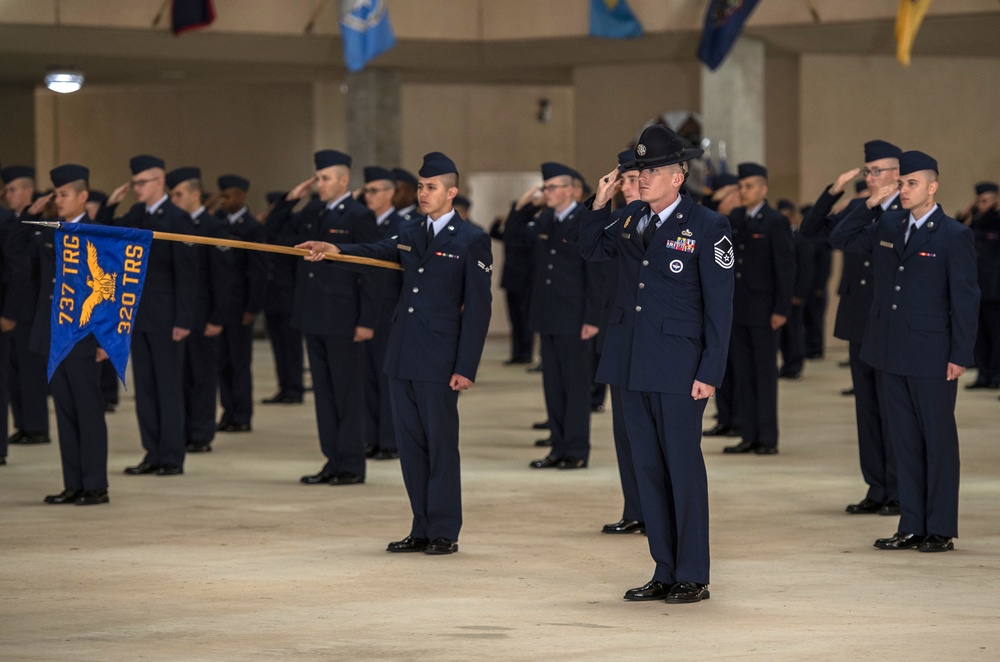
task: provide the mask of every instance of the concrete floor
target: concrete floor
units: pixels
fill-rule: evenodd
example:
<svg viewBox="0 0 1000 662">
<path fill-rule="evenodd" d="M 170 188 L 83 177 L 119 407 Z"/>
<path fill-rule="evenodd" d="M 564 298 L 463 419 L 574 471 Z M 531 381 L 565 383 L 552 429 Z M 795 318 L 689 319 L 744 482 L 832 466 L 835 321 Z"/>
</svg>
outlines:
<svg viewBox="0 0 1000 662">
<path fill-rule="evenodd" d="M 544 418 L 539 376 L 501 366 L 506 342 L 490 340 L 477 386 L 462 398 L 465 523 L 457 556 L 387 555 L 384 544 L 408 533 L 409 512 L 397 462 L 371 462 L 366 486 L 301 486 L 297 478 L 321 467 L 311 401 L 305 406 L 258 406 L 252 434 L 219 436 L 212 454 L 189 456 L 184 477 L 125 477 L 120 469 L 141 459 L 131 394 L 109 418 L 111 505 L 87 508 L 42 505 L 42 496 L 61 490 L 57 447 L 15 447 L 0 473 L 0 660 L 467 659 L 529 660 L 704 659 L 820 660 L 901 659 L 997 660 L 1000 656 L 1000 538 L 996 513 L 1000 491 L 996 392 L 961 392 L 958 407 L 963 458 L 961 536 L 953 553 L 881 552 L 870 544 L 895 530 L 895 518 L 845 515 L 842 508 L 865 492 L 857 464 L 852 400 L 838 394 L 850 382 L 847 370 L 835 367 L 845 352 L 835 347 L 824 362 L 809 362 L 803 381 L 781 384 L 781 456 L 722 456 L 720 440 L 704 443 L 712 491 L 713 599 L 693 606 L 623 602 L 622 592 L 647 581 L 653 572 L 644 536 L 602 536 L 599 527 L 619 517 L 621 502 L 608 413 L 594 416 L 591 467 L 578 472 L 532 471 L 526 464 L 538 456 L 530 423 Z M 276 390 L 267 345 L 257 342 L 255 362 L 257 400 Z"/>
</svg>

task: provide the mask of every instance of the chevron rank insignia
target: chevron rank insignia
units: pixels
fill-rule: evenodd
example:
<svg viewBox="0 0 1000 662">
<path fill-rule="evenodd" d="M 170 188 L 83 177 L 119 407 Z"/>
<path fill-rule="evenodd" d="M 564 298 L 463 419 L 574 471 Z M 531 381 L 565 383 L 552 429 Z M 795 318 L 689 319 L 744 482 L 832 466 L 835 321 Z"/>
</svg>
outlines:
<svg viewBox="0 0 1000 662">
<path fill-rule="evenodd" d="M 733 245 L 731 241 L 727 236 L 722 236 L 714 245 L 714 255 L 716 263 L 721 267 L 726 269 L 730 269 L 734 266 L 735 260 Z"/>
<path fill-rule="evenodd" d="M 492 265 L 487 265 L 483 262 L 481 261 L 477 261 L 477 265 L 487 274 L 491 273 L 493 268 Z"/>
</svg>

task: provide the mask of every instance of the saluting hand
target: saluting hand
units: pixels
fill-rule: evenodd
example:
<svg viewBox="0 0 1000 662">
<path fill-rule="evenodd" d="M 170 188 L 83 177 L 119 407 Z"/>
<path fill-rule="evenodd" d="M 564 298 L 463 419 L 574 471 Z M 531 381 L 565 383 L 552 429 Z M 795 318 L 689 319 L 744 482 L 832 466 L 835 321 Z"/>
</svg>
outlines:
<svg viewBox="0 0 1000 662">
<path fill-rule="evenodd" d="M 612 171 L 608 173 L 599 180 L 597 190 L 593 204 L 591 209 L 596 210 L 604 208 L 614 196 L 621 186 L 621 181 L 619 177 L 619 173 L 617 165 Z"/>
<path fill-rule="evenodd" d="M 286 201 L 292 201 L 299 200 L 310 192 L 317 178 L 314 176 L 298 185 L 289 192 L 286 196 Z"/>
<path fill-rule="evenodd" d="M 532 202 L 537 197 L 541 194 L 541 188 L 538 186 L 534 186 L 523 194 L 518 200 L 515 205 L 515 210 L 520 210 Z"/>
<path fill-rule="evenodd" d="M 866 202 L 866 206 L 871 209 L 881 204 L 896 194 L 899 189 L 898 183 L 894 183 L 879 188 L 873 192 Z"/>
<path fill-rule="evenodd" d="M 110 206 L 118 204 L 123 200 L 128 192 L 131 188 L 131 181 L 128 181 L 116 188 L 111 194 L 106 201 L 106 205 Z"/>
<path fill-rule="evenodd" d="M 462 391 L 470 389 L 473 385 L 473 381 L 468 379 L 465 377 L 456 373 L 452 375 L 449 385 L 454 391 Z"/>
<path fill-rule="evenodd" d="M 54 193 L 50 193 L 40 197 L 28 208 L 27 213 L 30 215 L 40 215 L 44 210 L 49 201 L 54 197 Z"/>
<path fill-rule="evenodd" d="M 832 194 L 837 195 L 843 192 L 848 183 L 854 180 L 861 172 L 861 168 L 854 168 L 840 175 L 839 175 L 831 187 L 829 191 Z"/>
<path fill-rule="evenodd" d="M 307 241 L 295 246 L 294 248 L 308 250 L 308 254 L 304 255 L 305 260 L 314 262 L 323 261 L 325 253 L 334 254 L 340 254 L 340 249 L 335 245 L 318 241 Z"/>
</svg>

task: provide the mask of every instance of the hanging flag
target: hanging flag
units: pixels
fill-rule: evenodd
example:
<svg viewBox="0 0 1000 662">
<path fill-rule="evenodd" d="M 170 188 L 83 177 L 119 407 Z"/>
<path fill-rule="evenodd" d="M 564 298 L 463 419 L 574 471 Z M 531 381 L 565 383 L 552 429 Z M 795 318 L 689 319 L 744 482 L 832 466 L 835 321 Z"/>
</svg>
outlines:
<svg viewBox="0 0 1000 662">
<path fill-rule="evenodd" d="M 909 67 L 912 47 L 921 24 L 928 10 L 932 0 L 900 0 L 895 29 L 895 33 L 897 44 L 897 58 L 905 67 Z"/>
<path fill-rule="evenodd" d="M 109 358 L 123 384 L 129 353 L 131 336 L 145 278 L 152 232 L 146 230 L 78 223 L 62 223 L 55 233 L 56 272 L 51 309 L 51 332 L 48 371 L 49 379 L 77 342 L 92 333 Z"/>
<path fill-rule="evenodd" d="M 216 14 L 211 0 L 172 0 L 172 31 L 176 36 L 184 32 L 208 26 L 213 22 Z"/>
<path fill-rule="evenodd" d="M 360 71 L 372 59 L 393 47 L 396 42 L 389 19 L 386 0 L 340 0 L 340 27 L 346 66 L 352 72 Z"/>
<path fill-rule="evenodd" d="M 625 0 L 590 0 L 590 12 L 589 27 L 591 36 L 619 39 L 637 37 L 643 35 L 643 29 Z"/>
<path fill-rule="evenodd" d="M 697 56 L 712 70 L 718 69 L 739 37 L 745 23 L 757 5 L 758 0 L 710 0 L 706 14 L 704 28 Z"/>
</svg>

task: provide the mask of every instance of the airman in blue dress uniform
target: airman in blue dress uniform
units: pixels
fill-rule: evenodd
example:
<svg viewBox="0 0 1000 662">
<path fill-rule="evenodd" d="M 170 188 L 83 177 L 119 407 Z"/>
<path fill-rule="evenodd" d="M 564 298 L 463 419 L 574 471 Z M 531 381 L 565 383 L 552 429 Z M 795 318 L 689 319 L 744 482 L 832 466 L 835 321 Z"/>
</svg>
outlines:
<svg viewBox="0 0 1000 662">
<path fill-rule="evenodd" d="M 454 213 L 451 202 L 458 192 L 458 171 L 453 161 L 439 151 L 426 154 L 419 173 L 418 198 L 423 216 L 401 224 L 399 235 L 374 243 L 337 246 L 323 242 L 305 242 L 299 246 L 311 250 L 310 260 L 321 260 L 325 251 L 400 262 L 403 268 L 403 289 L 394 314 L 384 369 L 389 376 L 394 422 L 402 471 L 413 514 L 410 535 L 388 545 L 387 551 L 398 553 L 450 554 L 458 551 L 458 537 L 462 523 L 458 402 L 459 393 L 472 387 L 480 361 L 491 316 L 491 290 L 492 256 L 489 235 Z"/>
<path fill-rule="evenodd" d="M 707 475 L 700 446 L 702 418 L 706 402 L 724 378 L 731 325 L 735 258 L 728 220 L 679 193 L 686 177 L 686 162 L 703 154 L 701 149 L 685 149 L 682 140 L 667 127 L 656 125 L 645 129 L 635 148 L 641 200 L 628 205 L 617 219 L 612 219 L 609 205 L 618 169 L 601 179 L 592 210 L 584 213 L 580 231 L 581 252 L 588 260 L 619 259 L 618 295 L 610 319 L 597 379 L 621 388 L 625 420 L 633 456 L 648 541 L 656 567 L 651 582 L 626 592 L 627 600 L 666 600 L 672 603 L 694 603 L 709 597 L 709 528 Z"/>
<path fill-rule="evenodd" d="M 859 206 L 833 229 L 829 240 L 834 247 L 872 257 L 875 279 L 875 295 L 860 359 L 883 372 L 887 425 L 897 462 L 901 515 L 896 535 L 875 541 L 877 549 L 917 549 L 924 552 L 950 551 L 958 532 L 959 462 L 958 432 L 954 413 L 958 380 L 973 359 L 980 293 L 978 283 L 973 231 L 946 215 L 934 199 L 938 188 L 938 161 L 918 151 L 907 151 L 899 156 L 899 182 L 875 190 L 863 206 Z M 876 222 L 874 208 L 898 195 L 903 211 L 883 213 Z"/>
</svg>

